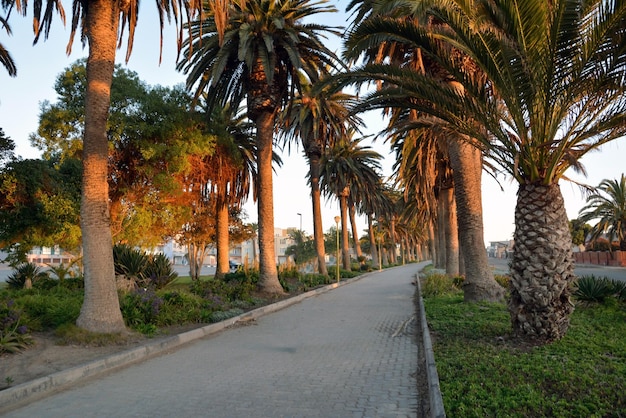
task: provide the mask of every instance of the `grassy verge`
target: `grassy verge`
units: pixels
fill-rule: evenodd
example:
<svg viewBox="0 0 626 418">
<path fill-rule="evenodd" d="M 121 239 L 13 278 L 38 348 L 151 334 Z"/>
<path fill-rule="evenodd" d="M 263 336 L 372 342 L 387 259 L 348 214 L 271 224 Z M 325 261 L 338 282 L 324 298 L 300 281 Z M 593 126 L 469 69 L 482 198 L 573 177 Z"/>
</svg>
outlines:
<svg viewBox="0 0 626 418">
<path fill-rule="evenodd" d="M 579 304 L 573 314 L 569 331 L 562 340 L 546 346 L 538 347 L 525 346 L 510 338 L 510 323 L 505 304 L 465 304 L 461 291 L 425 297 L 425 307 L 429 326 L 433 335 L 435 356 L 446 413 L 451 417 L 626 417 L 626 307 L 613 299 L 601 304 Z"/>
</svg>

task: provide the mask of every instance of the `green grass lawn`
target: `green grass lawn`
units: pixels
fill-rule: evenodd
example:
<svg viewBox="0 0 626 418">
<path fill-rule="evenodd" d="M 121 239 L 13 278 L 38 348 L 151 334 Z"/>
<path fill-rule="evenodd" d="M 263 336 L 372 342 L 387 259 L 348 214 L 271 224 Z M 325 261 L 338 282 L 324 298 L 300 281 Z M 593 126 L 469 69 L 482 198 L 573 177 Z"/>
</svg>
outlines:
<svg viewBox="0 0 626 418">
<path fill-rule="evenodd" d="M 453 294 L 426 297 L 425 304 L 428 324 L 433 336 L 435 356 L 446 413 L 451 417 L 626 417 L 626 306 L 610 298 L 603 304 L 577 305 L 567 335 L 560 341 L 542 347 L 530 347 L 519 343 L 510 337 L 510 319 L 505 304 L 465 304 L 461 291 Z"/>
</svg>

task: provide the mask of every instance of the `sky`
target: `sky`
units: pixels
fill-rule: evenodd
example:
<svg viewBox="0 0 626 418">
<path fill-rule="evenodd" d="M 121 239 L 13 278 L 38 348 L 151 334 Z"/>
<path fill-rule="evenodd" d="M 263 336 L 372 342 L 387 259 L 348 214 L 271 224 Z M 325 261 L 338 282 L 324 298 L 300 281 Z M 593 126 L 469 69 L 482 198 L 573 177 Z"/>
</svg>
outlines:
<svg viewBox="0 0 626 418">
<path fill-rule="evenodd" d="M 47 41 L 41 40 L 33 46 L 31 7 L 27 19 L 13 14 L 10 20 L 12 37 L 0 30 L 0 41 L 11 54 L 17 66 L 17 78 L 10 78 L 4 68 L 0 68 L 0 126 L 17 144 L 16 154 L 24 158 L 40 158 L 40 152 L 30 146 L 29 135 L 37 130 L 41 101 L 56 101 L 54 83 L 58 74 L 78 59 L 86 57 L 88 51 L 82 48 L 79 36 L 75 39 L 71 56 L 65 54 L 70 29 L 63 27 L 61 20 L 57 18 Z M 124 63 L 125 45 L 118 51 L 117 62 L 136 72 L 142 80 L 150 85 L 171 86 L 184 83 L 185 76 L 175 70 L 176 54 L 176 31 L 173 25 L 165 26 L 164 33 L 162 62 L 159 66 L 159 26 L 155 3 L 146 1 L 141 3 L 133 51 L 128 64 Z M 280 228 L 300 227 L 309 234 L 313 234 L 313 221 L 309 187 L 306 181 L 308 165 L 300 149 L 284 150 L 281 155 L 284 163 L 274 176 L 274 197 L 275 227 Z M 512 239 L 514 230 L 514 215 L 517 185 L 501 175 L 496 183 L 489 175 L 483 174 L 483 202 L 485 243 Z M 568 172 L 568 176 L 579 182 L 595 186 L 605 179 L 618 179 L 626 169 L 626 139 L 622 138 L 604 146 L 600 151 L 584 156 L 582 162 L 589 176 Z M 574 219 L 585 204 L 585 197 L 576 185 L 562 181 L 561 187 L 569 220 Z M 345 12 L 346 0 L 333 1 L 340 13 L 319 15 L 325 25 L 346 26 L 348 16 Z M 340 213 L 336 199 L 322 202 L 323 228 L 326 231 L 335 224 L 334 217 Z M 371 146 L 384 157 L 384 176 L 390 176 L 394 158 L 386 143 L 378 141 Z M 385 123 L 379 113 L 370 112 L 363 117 L 367 126 L 365 133 L 377 134 Z M 257 222 L 256 205 L 249 201 L 245 206 L 249 222 Z M 340 41 L 330 38 L 328 43 L 339 54 L 341 50 Z M 366 220 L 362 217 L 358 220 L 360 232 L 366 228 Z M 65 1 L 66 14 L 70 17 L 71 2 Z"/>
</svg>

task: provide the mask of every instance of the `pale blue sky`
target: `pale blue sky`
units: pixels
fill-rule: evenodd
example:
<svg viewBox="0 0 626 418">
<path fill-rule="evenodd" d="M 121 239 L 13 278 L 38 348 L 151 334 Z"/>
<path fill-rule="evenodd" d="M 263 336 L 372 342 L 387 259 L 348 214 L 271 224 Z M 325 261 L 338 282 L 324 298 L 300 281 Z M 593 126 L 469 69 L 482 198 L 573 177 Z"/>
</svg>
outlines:
<svg viewBox="0 0 626 418">
<path fill-rule="evenodd" d="M 49 39 L 32 46 L 31 13 L 29 8 L 29 18 L 21 18 L 14 14 L 10 21 L 14 35 L 10 37 L 0 31 L 0 41 L 12 54 L 18 69 L 17 78 L 10 78 L 4 69 L 0 69 L 0 128 L 17 143 L 17 154 L 25 158 L 39 158 L 39 152 L 29 146 L 28 136 L 38 128 L 39 103 L 45 100 L 53 101 L 57 98 L 53 85 L 58 74 L 76 60 L 85 56 L 79 37 L 75 40 L 71 57 L 64 54 L 70 31 L 63 27 L 60 20 L 55 21 Z M 170 86 L 184 82 L 184 76 L 175 71 L 176 48 L 174 26 L 165 26 L 163 61 L 159 66 L 159 31 L 155 4 L 147 0 L 142 2 L 133 52 L 127 67 L 138 73 L 141 79 L 151 85 Z M 307 165 L 301 150 L 295 151 L 292 147 L 292 155 L 282 154 L 284 164 L 274 177 L 275 213 L 275 226 L 280 228 L 299 227 L 301 212 L 303 229 L 312 234 L 312 213 L 309 188 L 306 183 Z M 514 211 L 517 186 L 506 179 L 499 179 L 505 191 L 484 174 L 483 199 L 486 246 L 491 241 L 512 239 L 514 227 Z M 606 146 L 599 152 L 584 157 L 583 161 L 588 173 L 588 179 L 568 172 L 574 179 L 594 186 L 604 179 L 619 178 L 626 165 L 626 142 L 623 138 Z M 569 218 L 575 218 L 585 201 L 576 186 L 565 183 L 561 185 Z M 345 0 L 335 1 L 341 13 L 334 15 L 320 15 L 324 24 L 346 26 Z M 334 200 L 323 204 L 324 231 L 334 225 L 333 217 L 338 214 L 338 204 Z M 369 132 L 375 133 L 384 125 L 378 113 L 372 113 L 365 117 Z M 386 157 L 384 174 L 389 175 L 393 162 L 387 146 L 376 142 L 375 149 Z M 256 222 L 256 207 L 251 202 L 245 206 L 251 222 Z M 118 52 L 118 62 L 124 65 L 125 47 Z M 71 2 L 65 1 L 66 13 L 70 14 Z M 365 228 L 365 220 L 361 219 L 361 229 Z"/>
</svg>

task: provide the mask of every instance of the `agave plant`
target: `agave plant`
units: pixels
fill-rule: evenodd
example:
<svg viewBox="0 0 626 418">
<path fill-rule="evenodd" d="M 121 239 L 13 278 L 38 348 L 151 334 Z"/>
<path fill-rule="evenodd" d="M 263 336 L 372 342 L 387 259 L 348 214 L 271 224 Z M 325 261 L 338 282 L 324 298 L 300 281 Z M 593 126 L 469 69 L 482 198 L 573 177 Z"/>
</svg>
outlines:
<svg viewBox="0 0 626 418">
<path fill-rule="evenodd" d="M 165 286 L 177 278 L 178 274 L 173 269 L 170 260 L 163 254 L 159 253 L 150 257 L 150 259 L 144 270 L 143 275 L 150 286 L 159 289 Z"/>
<path fill-rule="evenodd" d="M 586 302 L 603 302 L 608 297 L 615 293 L 615 287 L 612 281 L 605 277 L 599 278 L 592 275 L 590 276 L 584 276 L 579 278 L 574 287 L 575 289 L 573 294 L 578 300 Z"/>
</svg>

